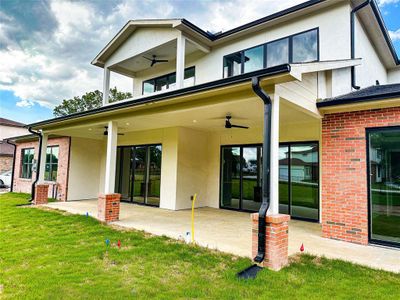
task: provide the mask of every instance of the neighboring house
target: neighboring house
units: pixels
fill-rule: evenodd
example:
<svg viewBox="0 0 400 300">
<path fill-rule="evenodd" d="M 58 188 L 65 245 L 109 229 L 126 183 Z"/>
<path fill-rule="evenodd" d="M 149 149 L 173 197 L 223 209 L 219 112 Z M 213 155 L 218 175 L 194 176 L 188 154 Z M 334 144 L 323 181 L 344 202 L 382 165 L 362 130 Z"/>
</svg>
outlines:
<svg viewBox="0 0 400 300">
<path fill-rule="evenodd" d="M 214 34 L 206 32 L 184 19 L 129 21 L 93 60 L 92 64 L 104 69 L 104 102 L 102 108 L 30 124 L 34 130 L 43 130 L 43 148 L 49 135 L 71 136 L 67 200 L 99 198 L 101 203 L 113 201 L 111 206 L 99 206 L 99 212 L 107 222 L 118 218 L 117 200 L 119 192 L 123 201 L 174 210 L 191 208 L 191 195 L 198 193 L 197 206 L 256 212 L 261 206 L 260 188 L 269 168 L 271 190 L 268 222 L 279 224 L 285 221 L 278 213 L 288 214 L 295 218 L 321 223 L 323 237 L 362 244 L 375 243 L 400 246 L 399 194 L 394 191 L 400 184 L 400 70 L 399 61 L 374 0 L 354 10 L 362 1 L 333 1 L 310 1 L 222 33 Z M 134 98 L 108 104 L 110 72 L 117 72 L 132 79 Z M 384 159 L 379 162 L 382 169 L 379 188 L 370 180 L 371 154 L 378 149 Z M 269 140 L 263 129 L 270 120 L 271 139 L 270 167 L 262 169 L 262 148 Z M 279 162 L 284 157 L 286 168 L 286 182 L 279 182 Z M 262 112 L 268 106 L 268 94 L 272 101 L 272 118 Z M 283 239 L 287 244 L 287 231 L 282 229 L 282 235 L 267 239 Z M 39 182 L 45 177 L 41 171 Z M 261 244 L 262 234 L 256 240 Z"/>
<path fill-rule="evenodd" d="M 0 118 L 0 174 L 1 174 L 12 169 L 13 156 L 14 152 L 14 147 L 6 142 L 6 139 L 21 135 L 29 133 L 25 127 L 24 129 L 24 124 L 11 120 L 3 118 Z"/>
<path fill-rule="evenodd" d="M 57 199 L 61 201 L 66 201 L 67 197 L 67 193 L 69 165 L 70 137 L 50 136 L 47 143 L 44 172 L 44 182 L 49 185 L 48 193 L 48 197 Z M 11 139 L 16 145 L 16 151 L 12 192 L 18 192 L 31 193 L 32 189 L 32 185 L 36 179 L 36 163 L 38 158 L 39 146 L 38 137 L 32 134 L 16 137 Z"/>
</svg>

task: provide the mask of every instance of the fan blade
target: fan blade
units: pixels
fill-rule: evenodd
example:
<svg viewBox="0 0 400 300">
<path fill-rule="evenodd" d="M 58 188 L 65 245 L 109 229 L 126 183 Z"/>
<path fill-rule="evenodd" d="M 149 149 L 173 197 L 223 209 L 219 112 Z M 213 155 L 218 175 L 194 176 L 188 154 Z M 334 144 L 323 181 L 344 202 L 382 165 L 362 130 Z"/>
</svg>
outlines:
<svg viewBox="0 0 400 300">
<path fill-rule="evenodd" d="M 236 125 L 231 124 L 232 129 L 233 127 L 236 128 L 248 129 L 250 128 L 246 126 Z"/>
<path fill-rule="evenodd" d="M 156 58 L 155 62 L 158 63 L 168 62 L 168 60 L 157 60 Z"/>
<path fill-rule="evenodd" d="M 123 136 L 125 134 L 123 133 L 118 133 L 118 135 Z"/>
<path fill-rule="evenodd" d="M 150 61 L 153 61 L 153 59 L 148 58 L 144 56 L 142 57 Z"/>
</svg>

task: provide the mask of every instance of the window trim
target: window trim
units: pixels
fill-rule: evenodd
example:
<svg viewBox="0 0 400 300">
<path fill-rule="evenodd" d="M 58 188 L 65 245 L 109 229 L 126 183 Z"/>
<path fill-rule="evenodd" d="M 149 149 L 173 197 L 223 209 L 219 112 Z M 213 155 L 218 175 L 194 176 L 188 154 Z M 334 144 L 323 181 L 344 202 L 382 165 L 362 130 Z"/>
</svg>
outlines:
<svg viewBox="0 0 400 300">
<path fill-rule="evenodd" d="M 227 78 L 240 75 L 245 73 L 244 70 L 244 52 L 258 47 L 263 46 L 264 55 L 263 58 L 263 69 L 267 68 L 267 45 L 281 40 L 288 39 L 288 64 L 293 63 L 293 37 L 309 32 L 316 31 L 317 37 L 317 59 L 309 62 L 316 62 L 320 61 L 320 40 L 319 27 L 316 27 L 309 29 L 290 35 L 286 36 L 273 40 L 260 44 L 253 46 L 240 50 L 232 52 L 223 56 L 222 65 L 222 78 Z M 224 69 L 225 57 L 235 54 L 236 53 L 240 53 L 241 57 L 241 73 L 236 75 L 230 76 L 224 76 Z M 301 63 L 300 61 L 296 63 Z M 276 66 L 271 66 L 274 67 Z"/>
<path fill-rule="evenodd" d="M 57 180 L 58 174 L 58 162 L 59 158 L 57 156 L 57 163 L 49 162 L 47 162 L 47 150 L 50 149 L 51 149 L 51 153 L 50 153 L 52 156 L 52 149 L 54 148 L 58 148 L 58 152 L 60 148 L 59 145 L 49 145 L 51 146 L 47 146 L 46 150 L 46 154 L 45 171 L 45 175 L 46 173 L 46 166 L 49 165 L 50 165 L 49 171 L 49 175 L 52 174 L 53 169 L 52 167 L 53 165 L 57 165 L 57 173 L 56 178 L 52 178 L 52 176 L 51 175 L 49 179 L 46 179 L 45 177 L 45 181 L 54 182 L 58 181 Z M 51 155 L 50 157 L 52 157 Z M 59 152 L 58 153 L 59 155 Z"/>
<path fill-rule="evenodd" d="M 20 167 L 20 171 L 19 178 L 24 179 L 32 179 L 33 168 L 35 157 L 34 159 L 35 152 L 35 148 L 33 147 L 30 147 L 26 148 L 22 148 L 21 150 Z M 33 154 L 32 152 L 33 158 L 31 163 L 24 163 L 24 152 L 27 151 L 31 151 L 29 150 L 33 150 Z M 23 174 L 23 169 L 24 165 L 30 165 L 30 176 L 28 177 L 24 177 Z"/>
<path fill-rule="evenodd" d="M 155 89 L 155 84 L 156 80 L 158 80 L 162 78 L 166 78 L 167 80 L 167 90 L 169 89 L 169 85 L 168 80 L 169 76 L 174 75 L 176 75 L 176 72 L 177 71 L 173 72 L 162 75 L 152 78 L 147 79 L 142 81 L 142 95 L 146 95 L 144 93 L 144 85 L 145 83 L 150 81 L 154 81 L 154 88 L 152 93 L 149 94 L 151 94 L 156 92 Z M 194 69 L 195 71 L 195 66 L 193 66 L 185 68 L 184 72 L 189 71 L 187 70 Z M 196 80 L 196 74 L 194 71 L 194 77 Z M 195 79 L 194 82 L 196 81 Z"/>
</svg>

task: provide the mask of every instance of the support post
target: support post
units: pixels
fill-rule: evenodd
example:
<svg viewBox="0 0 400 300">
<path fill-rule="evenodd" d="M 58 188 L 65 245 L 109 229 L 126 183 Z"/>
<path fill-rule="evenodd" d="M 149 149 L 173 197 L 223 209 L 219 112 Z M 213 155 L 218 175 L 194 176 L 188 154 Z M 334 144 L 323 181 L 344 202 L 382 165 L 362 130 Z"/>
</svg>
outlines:
<svg viewBox="0 0 400 300">
<path fill-rule="evenodd" d="M 108 124 L 107 147 L 106 159 L 105 180 L 105 184 L 104 191 L 105 195 L 114 193 L 115 185 L 116 160 L 117 144 L 117 133 L 118 135 L 117 123 L 113 121 L 109 121 Z"/>
<path fill-rule="evenodd" d="M 184 86 L 184 81 L 185 61 L 185 54 L 186 38 L 181 34 L 180 34 L 177 39 L 176 61 L 176 85 L 177 89 L 183 88 Z"/>
<path fill-rule="evenodd" d="M 268 211 L 268 215 L 274 215 L 279 214 L 279 117 L 280 99 L 279 95 L 275 93 L 272 100 L 271 125 L 271 137 L 270 170 L 270 206 Z"/>
<path fill-rule="evenodd" d="M 110 81 L 110 71 L 105 65 L 104 69 L 103 86 L 103 106 L 109 103 L 109 99 Z"/>
<path fill-rule="evenodd" d="M 48 134 L 46 133 L 42 133 L 41 146 L 39 147 L 40 151 L 41 152 L 37 154 L 41 157 L 38 167 L 37 165 L 37 169 L 39 172 L 38 183 L 41 184 L 43 184 L 45 180 L 45 172 L 46 158 L 48 139 Z"/>
</svg>

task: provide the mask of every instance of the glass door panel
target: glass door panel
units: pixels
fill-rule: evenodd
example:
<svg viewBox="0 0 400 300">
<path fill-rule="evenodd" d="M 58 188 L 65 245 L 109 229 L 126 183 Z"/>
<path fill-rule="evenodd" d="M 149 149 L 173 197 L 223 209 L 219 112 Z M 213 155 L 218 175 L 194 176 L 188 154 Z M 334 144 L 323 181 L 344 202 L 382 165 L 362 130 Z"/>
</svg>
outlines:
<svg viewBox="0 0 400 300">
<path fill-rule="evenodd" d="M 290 159 L 289 146 L 280 146 L 279 151 L 279 209 L 280 213 L 285 214 L 289 214 L 289 163 Z"/>
<path fill-rule="evenodd" d="M 371 240 L 382 242 L 400 244 L 400 127 L 387 130 L 374 130 L 369 133 L 369 147 L 368 151 L 369 155 L 369 170 L 370 176 L 369 180 L 370 206 L 370 236 Z"/>
<path fill-rule="evenodd" d="M 245 210 L 257 211 L 261 204 L 261 165 L 262 167 L 261 158 L 261 147 L 243 147 L 242 170 L 242 209 Z"/>
<path fill-rule="evenodd" d="M 143 146 L 134 147 L 134 161 L 133 184 L 133 201 L 144 204 L 146 195 L 146 178 L 147 172 L 146 168 L 147 162 L 147 147 Z"/>
<path fill-rule="evenodd" d="M 319 193 L 318 182 L 319 178 L 318 165 L 318 144 L 308 144 L 292 144 L 290 147 L 290 179 L 291 215 L 295 217 L 316 220 L 318 220 L 319 202 Z"/>
<path fill-rule="evenodd" d="M 240 187 L 240 160 L 241 154 L 240 147 L 223 147 L 221 160 L 222 164 L 221 168 L 222 173 L 221 198 L 221 207 L 227 208 L 240 209 L 240 198 L 241 194 Z"/>
<path fill-rule="evenodd" d="M 160 202 L 160 193 L 161 171 L 161 156 L 162 152 L 161 145 L 155 146 L 148 146 L 149 152 L 148 181 L 147 186 L 147 197 L 146 204 L 152 205 L 159 206 Z"/>
<path fill-rule="evenodd" d="M 132 179 L 131 168 L 132 164 L 131 155 L 131 147 L 119 147 L 117 149 L 116 178 L 116 191 L 121 194 L 121 200 L 128 201 L 132 201 L 131 196 L 131 183 Z"/>
</svg>

